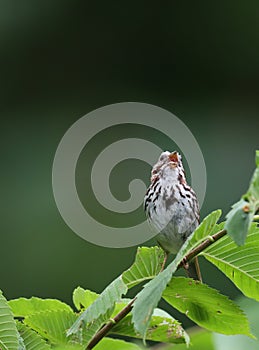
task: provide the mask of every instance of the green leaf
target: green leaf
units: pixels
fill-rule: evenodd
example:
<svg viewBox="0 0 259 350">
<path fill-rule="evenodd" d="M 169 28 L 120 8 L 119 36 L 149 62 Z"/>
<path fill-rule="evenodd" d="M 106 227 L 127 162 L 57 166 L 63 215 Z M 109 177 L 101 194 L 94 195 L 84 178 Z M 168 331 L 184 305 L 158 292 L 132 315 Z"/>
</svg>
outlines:
<svg viewBox="0 0 259 350">
<path fill-rule="evenodd" d="M 251 299 L 244 297 L 242 297 L 237 300 L 238 305 L 240 305 L 247 315 L 252 329 L 254 334 L 258 339 L 252 339 L 242 335 L 230 336 L 219 334 L 213 334 L 213 337 L 215 345 L 215 350 L 228 350 L 232 349 L 237 350 L 242 350 L 246 349 L 251 350 L 258 350 L 259 348 L 259 303 Z"/>
<path fill-rule="evenodd" d="M 140 350 L 141 348 L 135 344 L 127 342 L 122 340 L 106 338 L 104 338 L 95 346 L 95 350 L 105 350 L 109 349 L 116 350 Z"/>
<path fill-rule="evenodd" d="M 56 346 L 52 349 L 57 350 L 85 350 L 85 346 L 84 348 L 83 346 L 78 344 L 69 345 L 71 344 L 69 344 L 67 345 Z"/>
<path fill-rule="evenodd" d="M 51 348 L 42 337 L 32 330 L 20 322 L 17 322 L 17 328 L 21 337 L 22 337 L 23 343 L 25 347 L 24 349 L 29 350 L 46 350 L 51 349 Z"/>
<path fill-rule="evenodd" d="M 80 287 L 77 287 L 73 292 L 73 302 L 77 309 L 77 310 L 81 311 L 80 310 L 88 308 L 98 297 L 98 294 L 89 290 L 86 290 Z"/>
<path fill-rule="evenodd" d="M 146 339 L 149 340 L 168 343 L 189 343 L 189 338 L 179 322 L 170 315 L 164 311 L 160 309 L 155 309 L 153 315 L 151 319 L 150 325 L 147 330 Z M 132 323 L 132 316 L 128 315 L 112 328 L 110 332 L 112 334 L 136 338 L 141 338 L 140 334 L 135 332 L 134 327 Z M 123 307 L 125 304 L 123 302 Z"/>
<path fill-rule="evenodd" d="M 18 348 L 18 332 L 16 326 L 15 320 L 14 320 L 12 312 L 6 300 L 1 291 L 0 292 L 0 349 L 3 350 L 17 350 Z"/>
<path fill-rule="evenodd" d="M 181 277 L 173 277 L 163 294 L 163 298 L 171 305 L 181 312 L 186 314 L 189 318 L 195 322 L 200 326 L 212 331 L 224 334 L 242 334 L 253 337 L 250 332 L 248 320 L 242 310 L 235 304 L 225 296 L 221 295 L 217 290 L 211 288 L 206 285 L 194 280 Z"/>
<path fill-rule="evenodd" d="M 229 236 L 235 241 L 237 245 L 244 245 L 245 241 L 249 228 L 253 220 L 254 213 L 254 209 L 248 202 L 243 199 L 236 203 L 232 206 L 232 210 L 228 213 L 226 217 L 227 219 L 225 224 L 225 228 Z"/>
<path fill-rule="evenodd" d="M 201 223 L 196 229 L 192 235 L 190 240 L 188 240 L 188 243 L 185 248 L 188 251 L 193 248 L 200 244 L 203 241 L 209 236 L 211 236 L 214 232 L 215 227 L 217 222 L 223 212 L 219 209 L 212 212 L 206 217 L 205 217 Z"/>
<path fill-rule="evenodd" d="M 85 346 L 84 348 L 83 346 L 78 344 L 69 345 L 71 344 L 69 344 L 67 345 L 56 346 L 52 349 L 57 350 L 85 350 Z"/>
<path fill-rule="evenodd" d="M 84 326 L 96 320 L 101 316 L 106 315 L 107 318 L 109 318 L 114 308 L 116 301 L 120 300 L 121 296 L 127 292 L 127 287 L 123 280 L 121 275 L 109 285 L 106 288 L 92 304 L 81 314 L 67 332 L 67 336 L 74 334 L 79 334 Z"/>
<path fill-rule="evenodd" d="M 258 162 L 259 155 L 259 151 L 256 151 L 256 168 L 253 174 L 247 193 L 236 203 L 232 207 L 231 211 L 227 214 L 225 228 L 227 232 L 238 245 L 243 245 L 245 242 L 246 236 L 252 222 L 255 214 L 259 209 L 259 160 Z"/>
<path fill-rule="evenodd" d="M 155 277 L 161 270 L 162 264 L 164 258 L 164 254 L 163 250 L 159 247 L 155 246 L 156 247 L 140 247 L 138 248 L 135 261 L 131 267 L 122 274 L 123 280 L 127 284 L 128 289 L 142 282 Z"/>
<path fill-rule="evenodd" d="M 259 229 L 256 223 L 252 223 L 247 237 L 246 244 L 240 247 L 235 244 L 228 236 L 225 236 L 213 244 L 201 253 L 205 258 L 219 268 L 245 295 L 258 301 L 259 301 Z"/>
<path fill-rule="evenodd" d="M 255 161 L 257 167 L 259 168 L 259 150 L 256 150 L 256 154 Z"/>
<path fill-rule="evenodd" d="M 76 333 L 78 342 L 79 342 L 85 346 L 88 344 L 93 337 L 98 331 L 109 319 L 111 315 L 110 309 L 108 309 L 107 312 L 91 322 L 86 324 L 82 323 L 81 330 Z M 77 309 L 79 310 L 88 308 L 98 297 L 98 294 L 89 290 L 85 290 L 81 287 L 77 287 L 73 293 L 73 301 Z"/>
<path fill-rule="evenodd" d="M 194 327 L 188 330 L 191 337 L 191 345 L 190 349 L 189 346 L 184 344 L 179 344 L 178 343 L 177 348 L 173 345 L 169 345 L 165 347 L 163 347 L 163 350 L 176 350 L 174 349 L 181 350 L 190 350 L 188 349 L 195 350 L 223 350 L 221 349 L 216 349 L 214 345 L 213 338 L 213 333 L 198 327 Z M 252 339 L 244 336 L 247 339 L 251 340 Z M 227 349 L 232 350 L 232 348 Z"/>
<path fill-rule="evenodd" d="M 63 302 L 60 301 L 55 299 L 43 299 L 35 297 L 30 298 L 30 299 L 25 298 L 21 298 L 8 301 L 9 306 L 10 306 L 15 317 L 25 317 L 42 311 L 55 310 L 59 310 L 72 311 L 71 307 Z"/>
<path fill-rule="evenodd" d="M 259 159 L 259 151 L 256 151 L 256 158 L 255 160 L 256 164 L 256 168 L 253 174 L 248 191 L 245 196 L 246 197 L 248 198 L 249 202 L 253 202 L 256 203 L 256 206 L 258 210 L 259 202 Z"/>
<path fill-rule="evenodd" d="M 217 210 L 208 215 L 196 229 L 192 235 L 185 242 L 172 263 L 167 266 L 165 270 L 158 274 L 157 276 L 144 286 L 143 290 L 138 294 L 132 310 L 133 320 L 134 326 L 137 332 L 139 332 L 145 339 L 145 335 L 149 326 L 150 320 L 154 309 L 157 305 L 167 284 L 177 269 L 179 264 L 186 254 L 202 242 L 206 238 L 211 235 L 218 220 L 221 214 L 221 210 Z"/>
<path fill-rule="evenodd" d="M 18 350 L 26 350 L 26 349 L 23 339 L 20 335 L 19 333 L 18 336 Z"/>
<path fill-rule="evenodd" d="M 102 326 L 109 321 L 111 315 L 110 310 L 107 310 L 106 314 L 101 315 L 95 320 L 90 323 L 86 324 L 82 329 L 81 340 L 79 337 L 79 342 L 85 346 L 87 346 L 96 333 L 97 333 Z M 77 335 L 78 337 L 78 332 Z"/>
<path fill-rule="evenodd" d="M 76 315 L 72 311 L 62 310 L 53 310 L 55 311 L 48 310 L 50 311 L 45 311 L 32 314 L 24 319 L 24 323 L 31 328 L 40 334 L 40 335 L 54 344 L 65 344 L 69 341 L 66 336 L 66 332 L 76 320 Z"/>
</svg>

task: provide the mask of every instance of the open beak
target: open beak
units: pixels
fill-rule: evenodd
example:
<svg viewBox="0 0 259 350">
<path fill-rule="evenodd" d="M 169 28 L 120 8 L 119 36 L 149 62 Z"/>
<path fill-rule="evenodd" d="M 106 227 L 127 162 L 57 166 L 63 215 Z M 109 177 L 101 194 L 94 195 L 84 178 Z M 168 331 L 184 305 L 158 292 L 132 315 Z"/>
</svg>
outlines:
<svg viewBox="0 0 259 350">
<path fill-rule="evenodd" d="M 176 151 L 172 153 L 169 155 L 170 162 L 171 161 L 175 163 L 178 163 L 178 156 Z"/>
</svg>

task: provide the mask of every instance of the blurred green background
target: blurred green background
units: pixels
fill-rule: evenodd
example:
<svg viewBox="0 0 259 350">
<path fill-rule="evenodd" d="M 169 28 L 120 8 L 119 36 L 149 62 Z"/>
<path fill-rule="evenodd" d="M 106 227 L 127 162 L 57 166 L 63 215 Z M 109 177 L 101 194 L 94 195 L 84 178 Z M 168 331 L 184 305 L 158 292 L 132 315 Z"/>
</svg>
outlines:
<svg viewBox="0 0 259 350">
<path fill-rule="evenodd" d="M 208 179 L 207 195 L 201 213 L 203 217 L 212 210 L 222 207 L 224 215 L 246 189 L 254 167 L 254 150 L 259 147 L 259 64 L 259 5 L 257 1 L 219 1 L 215 2 L 199 1 L 143 1 L 111 2 L 69 1 L 33 1 L 0 1 L 1 110 L 1 255 L 0 286 L 7 298 L 38 296 L 59 298 L 71 303 L 71 292 L 78 285 L 100 292 L 108 283 L 132 263 L 137 248 L 111 249 L 96 246 L 81 239 L 66 226 L 56 207 L 52 191 L 51 174 L 54 155 L 59 142 L 65 132 L 74 122 L 87 113 L 97 108 L 111 103 L 131 101 L 150 103 L 166 109 L 178 116 L 190 129 L 199 143 L 207 165 Z M 214 268 L 202 261 L 204 281 L 234 298 L 239 292 Z M 78 187 L 83 203 L 88 201 L 84 172 L 87 167 L 87 158 L 82 154 L 78 170 Z M 148 180 L 150 169 L 137 163 L 135 176 Z M 167 147 L 161 135 L 152 134 L 152 138 L 161 146 Z M 113 130 L 107 137 L 119 138 L 119 130 Z M 122 177 L 123 169 L 117 169 L 114 173 L 115 178 Z M 93 143 L 89 152 L 93 155 L 96 148 Z M 111 180 L 111 185 L 116 184 L 116 180 Z M 122 200 L 125 192 L 122 188 Z M 135 135 L 131 128 L 130 135 Z"/>
</svg>

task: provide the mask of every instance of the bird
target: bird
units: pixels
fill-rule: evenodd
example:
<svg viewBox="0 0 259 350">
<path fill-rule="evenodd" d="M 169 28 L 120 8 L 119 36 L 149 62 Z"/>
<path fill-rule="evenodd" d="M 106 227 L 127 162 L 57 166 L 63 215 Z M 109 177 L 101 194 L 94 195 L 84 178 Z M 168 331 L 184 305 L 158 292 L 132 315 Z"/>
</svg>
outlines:
<svg viewBox="0 0 259 350">
<path fill-rule="evenodd" d="M 151 175 L 150 185 L 147 190 L 144 200 L 144 209 L 149 223 L 158 233 L 156 237 L 157 242 L 165 252 L 165 257 L 162 266 L 163 270 L 169 254 L 176 254 L 182 246 L 185 241 L 189 237 L 199 224 L 200 218 L 200 214 L 199 205 L 196 194 L 192 188 L 187 183 L 181 155 L 176 151 L 171 152 L 167 151 L 161 153 L 159 158 L 152 168 Z M 193 260 L 188 263 L 184 264 L 186 270 L 189 277 L 201 281 L 201 275 L 197 256 Z"/>
</svg>

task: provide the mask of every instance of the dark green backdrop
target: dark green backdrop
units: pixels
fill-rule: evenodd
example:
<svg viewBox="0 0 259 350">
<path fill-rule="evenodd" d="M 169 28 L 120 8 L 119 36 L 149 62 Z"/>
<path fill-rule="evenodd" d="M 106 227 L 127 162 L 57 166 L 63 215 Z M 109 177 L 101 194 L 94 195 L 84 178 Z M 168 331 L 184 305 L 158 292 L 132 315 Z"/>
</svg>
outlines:
<svg viewBox="0 0 259 350">
<path fill-rule="evenodd" d="M 125 2 L 89 1 L 64 1 L 18 2 L 0 1 L 1 102 L 1 254 L 0 287 L 8 298 L 23 296 L 57 297 L 70 302 L 72 290 L 78 285 L 100 291 L 133 261 L 136 248 L 120 249 L 109 249 L 96 246 L 81 239 L 68 228 L 59 214 L 54 201 L 51 182 L 52 161 L 59 141 L 71 124 L 88 112 L 107 104 L 125 101 L 145 102 L 163 107 L 178 116 L 190 129 L 199 143 L 205 158 L 208 174 L 208 188 L 202 216 L 217 208 L 223 208 L 224 215 L 245 190 L 254 167 L 254 150 L 259 147 L 259 85 L 259 5 L 257 1 L 162 1 L 129 1 Z M 218 272 L 203 262 L 204 281 L 218 287 L 231 296 L 235 296 L 238 291 Z M 87 201 L 83 180 L 79 170 L 78 184 L 82 198 Z M 163 145 L 164 140 L 157 135 L 155 139 Z"/>
</svg>

